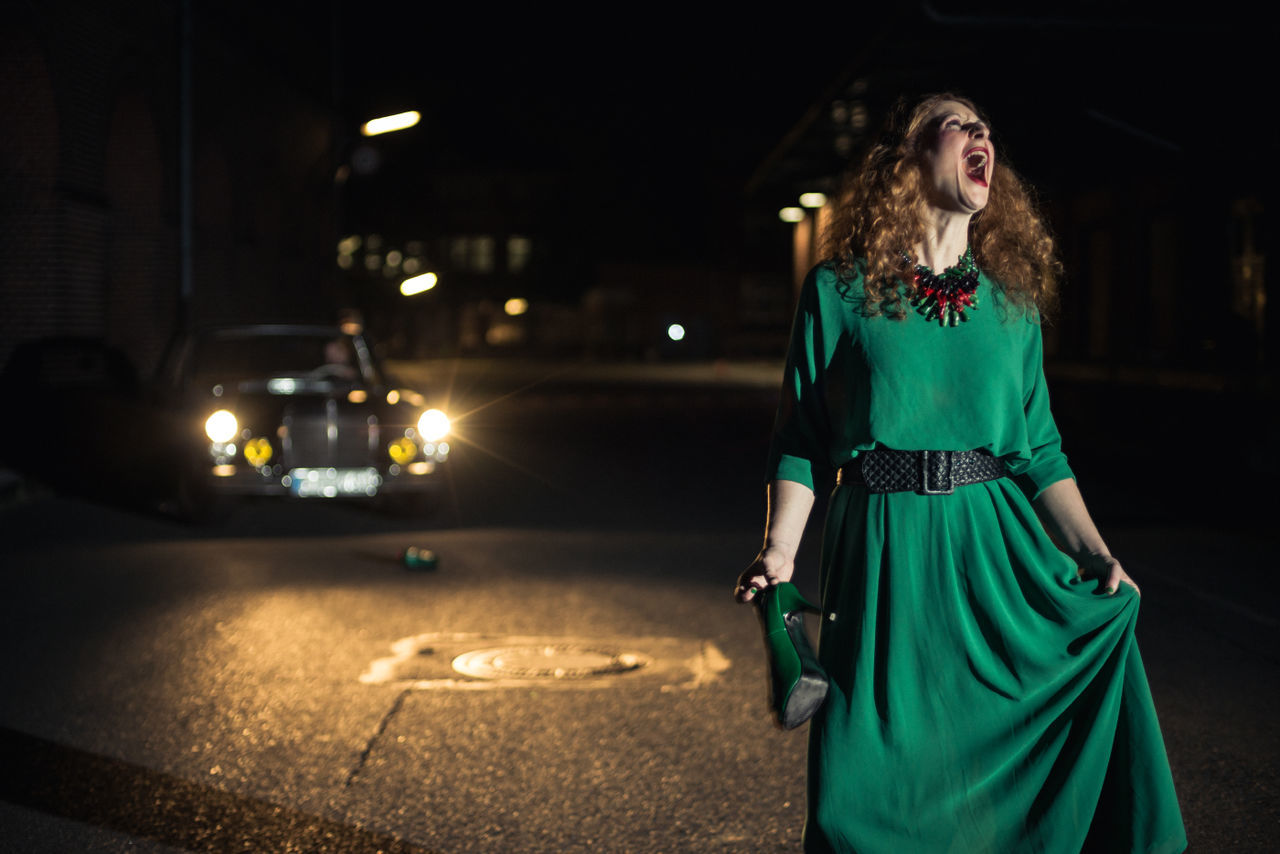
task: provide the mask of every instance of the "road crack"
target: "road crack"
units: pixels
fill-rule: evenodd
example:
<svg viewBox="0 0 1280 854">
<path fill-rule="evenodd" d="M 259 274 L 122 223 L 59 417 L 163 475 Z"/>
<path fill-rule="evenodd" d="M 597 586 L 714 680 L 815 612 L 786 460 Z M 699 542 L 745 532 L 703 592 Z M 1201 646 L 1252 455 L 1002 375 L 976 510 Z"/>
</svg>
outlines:
<svg viewBox="0 0 1280 854">
<path fill-rule="evenodd" d="M 361 773 L 366 765 L 373 750 L 379 740 L 385 732 L 391 720 L 401 708 L 411 689 L 405 689 L 399 693 L 369 738 L 356 763 L 348 775 L 343 785 L 344 789 L 349 788 Z"/>
</svg>

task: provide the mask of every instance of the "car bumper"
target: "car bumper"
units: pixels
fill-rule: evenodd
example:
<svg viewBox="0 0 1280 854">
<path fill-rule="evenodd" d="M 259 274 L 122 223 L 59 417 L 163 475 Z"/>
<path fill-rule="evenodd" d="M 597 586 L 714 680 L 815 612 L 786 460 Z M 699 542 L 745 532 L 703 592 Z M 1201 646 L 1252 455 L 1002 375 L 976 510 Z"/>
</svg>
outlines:
<svg viewBox="0 0 1280 854">
<path fill-rule="evenodd" d="M 233 496 L 279 496 L 297 498 L 326 498 L 371 499 L 381 495 L 431 493 L 442 484 L 443 465 L 432 460 L 391 471 L 367 467 L 350 468 L 316 467 L 264 472 L 247 466 L 225 465 L 213 466 L 208 471 L 207 485 L 215 494 Z"/>
</svg>

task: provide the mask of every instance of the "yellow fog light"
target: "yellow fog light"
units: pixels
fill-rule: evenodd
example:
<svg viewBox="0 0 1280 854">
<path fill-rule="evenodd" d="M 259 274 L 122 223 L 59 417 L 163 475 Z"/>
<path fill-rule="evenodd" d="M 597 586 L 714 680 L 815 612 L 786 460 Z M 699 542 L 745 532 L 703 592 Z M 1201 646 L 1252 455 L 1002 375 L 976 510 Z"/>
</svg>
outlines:
<svg viewBox="0 0 1280 854">
<path fill-rule="evenodd" d="M 389 454 L 396 463 L 402 465 L 406 464 L 415 458 L 418 451 L 417 445 L 410 439 L 403 437 L 390 443 L 389 448 Z"/>
<path fill-rule="evenodd" d="M 430 409 L 423 413 L 418 422 L 418 432 L 425 441 L 432 442 L 438 441 L 449 434 L 451 426 L 450 420 L 445 413 L 437 409 Z"/>
<path fill-rule="evenodd" d="M 269 441 L 265 437 L 252 438 L 244 444 L 244 457 L 253 467 L 260 467 L 269 462 L 273 454 L 273 449 Z"/>
<path fill-rule="evenodd" d="M 210 415 L 205 424 L 206 435 L 214 442 L 223 443 L 228 442 L 236 436 L 238 425 L 235 415 L 226 409 L 216 411 Z"/>
</svg>

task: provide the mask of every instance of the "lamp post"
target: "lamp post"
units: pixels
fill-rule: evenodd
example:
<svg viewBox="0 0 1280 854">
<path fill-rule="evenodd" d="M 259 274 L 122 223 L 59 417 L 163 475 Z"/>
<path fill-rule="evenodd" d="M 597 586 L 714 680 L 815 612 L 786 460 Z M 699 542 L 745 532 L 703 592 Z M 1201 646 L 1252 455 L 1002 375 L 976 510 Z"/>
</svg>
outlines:
<svg viewBox="0 0 1280 854">
<path fill-rule="evenodd" d="M 349 234 L 349 214 L 352 207 L 348 182 L 359 176 L 372 176 L 382 165 L 382 155 L 377 146 L 366 139 L 413 128 L 421 122 L 421 112 L 411 110 L 370 119 L 359 126 L 359 137 L 350 130 L 351 126 L 342 121 L 339 126 L 343 128 L 337 149 L 338 155 L 334 177 L 335 193 L 334 208 L 335 224 L 334 245 L 337 255 L 337 265 L 340 270 L 351 270 L 358 267 L 356 251 L 373 249 L 366 242 L 366 238 Z M 350 291 L 354 283 L 348 279 L 342 288 L 344 299 L 351 300 Z"/>
</svg>

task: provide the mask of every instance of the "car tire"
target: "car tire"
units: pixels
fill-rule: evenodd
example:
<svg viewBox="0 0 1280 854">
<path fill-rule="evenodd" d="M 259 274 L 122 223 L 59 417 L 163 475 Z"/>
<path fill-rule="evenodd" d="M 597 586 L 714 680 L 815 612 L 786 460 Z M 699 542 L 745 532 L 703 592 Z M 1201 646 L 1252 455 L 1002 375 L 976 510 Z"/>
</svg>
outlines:
<svg viewBox="0 0 1280 854">
<path fill-rule="evenodd" d="M 210 487 L 202 473 L 187 469 L 180 475 L 172 504 L 176 515 L 183 521 L 195 525 L 212 525 L 226 520 L 230 515 L 234 503 L 229 497 L 215 493 Z"/>
</svg>

